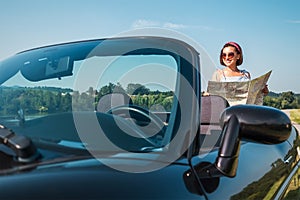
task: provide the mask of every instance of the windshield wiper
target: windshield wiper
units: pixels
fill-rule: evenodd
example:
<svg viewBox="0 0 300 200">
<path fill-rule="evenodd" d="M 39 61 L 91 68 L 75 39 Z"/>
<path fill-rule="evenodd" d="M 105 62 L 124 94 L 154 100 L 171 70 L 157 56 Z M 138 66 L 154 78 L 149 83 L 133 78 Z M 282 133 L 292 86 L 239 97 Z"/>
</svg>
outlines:
<svg viewBox="0 0 300 200">
<path fill-rule="evenodd" d="M 17 135 L 11 130 L 1 125 L 0 126 L 0 144 L 3 144 L 12 150 L 13 150 L 16 156 L 16 160 L 20 162 L 24 162 L 26 163 L 31 162 L 36 160 L 40 155 L 35 146 L 32 142 L 30 138 L 21 135 Z"/>
</svg>

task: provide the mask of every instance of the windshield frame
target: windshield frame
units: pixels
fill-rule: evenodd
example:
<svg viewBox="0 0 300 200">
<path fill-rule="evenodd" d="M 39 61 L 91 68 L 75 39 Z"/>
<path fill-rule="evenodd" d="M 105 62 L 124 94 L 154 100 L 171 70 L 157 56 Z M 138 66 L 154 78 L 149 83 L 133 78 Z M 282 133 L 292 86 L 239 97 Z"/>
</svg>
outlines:
<svg viewBox="0 0 300 200">
<path fill-rule="evenodd" d="M 186 79 L 193 89 L 197 96 L 199 89 L 199 85 L 194 85 L 197 80 L 199 72 L 197 68 L 199 67 L 199 54 L 190 46 L 183 42 L 172 39 L 169 39 L 157 37 L 150 37 L 145 39 L 144 37 L 132 37 L 127 38 L 122 38 L 106 39 L 85 41 L 55 45 L 48 46 L 29 50 L 21 52 L 1 63 L 0 72 L 9 69 L 4 66 L 15 66 L 10 68 L 11 73 L 8 73 L 4 78 L 0 79 L 1 84 L 5 82 L 5 80 L 16 74 L 20 70 L 20 66 L 31 58 L 32 59 L 36 58 L 36 55 L 40 55 L 47 51 L 51 51 L 54 49 L 65 48 L 66 50 L 71 49 L 75 52 L 80 49 L 81 53 L 77 53 L 77 57 L 73 57 L 72 60 L 79 60 L 86 56 L 107 55 L 117 55 L 124 52 L 124 49 L 116 48 L 122 42 L 127 49 L 129 44 L 131 49 L 135 48 L 138 50 L 127 52 L 127 54 L 139 54 L 150 55 L 154 53 L 157 54 L 165 54 L 172 55 L 178 63 L 178 71 L 180 74 L 177 78 L 175 91 L 180 93 L 175 94 L 177 98 L 174 102 L 171 112 L 175 114 L 171 116 L 169 125 L 173 128 L 168 129 L 169 133 L 169 137 L 164 140 L 163 144 L 167 145 L 176 135 L 175 130 L 179 130 L 178 123 L 182 124 L 182 113 L 178 114 L 177 112 L 183 107 L 179 105 L 181 100 L 183 101 L 182 92 L 181 86 L 182 79 Z M 93 51 L 92 54 L 90 50 L 95 48 L 95 47 L 101 43 L 103 43 L 101 49 L 114 50 L 112 51 Z M 193 99 L 192 102 L 197 105 L 199 104 L 198 100 Z M 147 46 L 147 48 L 140 48 L 141 43 Z M 189 129 L 191 128 L 185 125 L 183 129 Z M 183 62 L 186 68 L 183 68 L 182 64 Z M 189 79 L 192 75 L 193 79 Z"/>
</svg>

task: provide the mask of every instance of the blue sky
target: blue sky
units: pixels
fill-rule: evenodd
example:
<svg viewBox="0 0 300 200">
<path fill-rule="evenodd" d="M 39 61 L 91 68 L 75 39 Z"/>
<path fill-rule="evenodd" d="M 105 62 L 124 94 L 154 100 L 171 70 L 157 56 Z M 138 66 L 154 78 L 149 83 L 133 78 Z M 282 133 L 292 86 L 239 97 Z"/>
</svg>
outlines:
<svg viewBox="0 0 300 200">
<path fill-rule="evenodd" d="M 225 1 L 207 0 L 154 0 L 148 1 L 142 0 L 27 0 L 0 1 L 0 24 L 1 28 L 0 35 L 0 60 L 20 51 L 35 47 L 56 43 L 113 36 L 125 31 L 129 31 L 137 28 L 152 27 L 171 29 L 181 33 L 194 40 L 205 49 L 217 67 L 219 66 L 218 56 L 221 48 L 226 41 L 236 41 L 242 46 L 244 53 L 244 63 L 240 68 L 250 71 L 253 79 L 272 69 L 273 71 L 268 84 L 271 91 L 279 92 L 292 91 L 300 94 L 300 87 L 299 80 L 300 72 L 298 60 L 300 56 L 300 1 L 296 0 L 267 0 L 263 1 L 259 0 L 246 1 L 230 0 Z"/>
</svg>

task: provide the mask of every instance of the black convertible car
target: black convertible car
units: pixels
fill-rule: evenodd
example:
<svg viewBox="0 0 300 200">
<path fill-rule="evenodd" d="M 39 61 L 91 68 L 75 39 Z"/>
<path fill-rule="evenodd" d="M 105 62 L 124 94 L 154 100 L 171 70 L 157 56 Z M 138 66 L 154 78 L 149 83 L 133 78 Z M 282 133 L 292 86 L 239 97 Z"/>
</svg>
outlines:
<svg viewBox="0 0 300 200">
<path fill-rule="evenodd" d="M 60 44 L 32 49 L 18 53 L 0 63 L 0 199 L 7 199 L 295 199 L 300 197 L 300 142 L 298 132 L 292 125 L 288 116 L 281 111 L 271 107 L 252 105 L 243 105 L 229 106 L 226 100 L 219 96 L 201 96 L 201 76 L 200 63 L 201 55 L 190 45 L 180 40 L 162 37 L 136 36 L 83 41 Z"/>
</svg>

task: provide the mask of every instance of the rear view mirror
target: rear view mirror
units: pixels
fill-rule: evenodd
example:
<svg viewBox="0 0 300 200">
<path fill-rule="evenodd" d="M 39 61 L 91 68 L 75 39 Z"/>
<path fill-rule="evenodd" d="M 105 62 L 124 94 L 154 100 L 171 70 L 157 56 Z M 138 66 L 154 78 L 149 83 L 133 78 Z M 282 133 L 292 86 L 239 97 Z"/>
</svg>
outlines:
<svg viewBox="0 0 300 200">
<path fill-rule="evenodd" d="M 69 56 L 65 56 L 65 57 L 60 58 L 56 60 L 51 60 L 46 63 L 45 75 L 48 77 L 48 76 L 59 75 L 61 73 L 68 71 L 70 64 L 70 58 Z"/>
<path fill-rule="evenodd" d="M 38 81 L 53 78 L 63 78 L 61 77 L 72 75 L 72 67 L 73 63 L 70 58 L 69 56 L 59 57 L 52 57 L 47 56 L 36 59 L 29 60 L 22 65 L 21 71 L 22 75 L 27 79 L 31 81 Z"/>
</svg>

